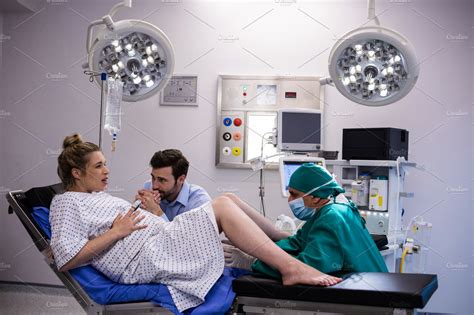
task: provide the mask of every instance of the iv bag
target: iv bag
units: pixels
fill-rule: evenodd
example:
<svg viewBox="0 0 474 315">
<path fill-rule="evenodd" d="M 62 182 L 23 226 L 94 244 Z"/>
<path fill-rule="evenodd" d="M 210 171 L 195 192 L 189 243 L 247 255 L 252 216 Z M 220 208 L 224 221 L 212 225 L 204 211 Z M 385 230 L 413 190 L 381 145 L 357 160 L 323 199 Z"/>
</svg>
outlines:
<svg viewBox="0 0 474 315">
<path fill-rule="evenodd" d="M 119 79 L 115 80 L 114 78 L 108 77 L 107 82 L 106 111 L 104 129 L 108 131 L 111 136 L 116 136 L 121 128 L 121 103 L 123 91 L 123 82 Z"/>
</svg>

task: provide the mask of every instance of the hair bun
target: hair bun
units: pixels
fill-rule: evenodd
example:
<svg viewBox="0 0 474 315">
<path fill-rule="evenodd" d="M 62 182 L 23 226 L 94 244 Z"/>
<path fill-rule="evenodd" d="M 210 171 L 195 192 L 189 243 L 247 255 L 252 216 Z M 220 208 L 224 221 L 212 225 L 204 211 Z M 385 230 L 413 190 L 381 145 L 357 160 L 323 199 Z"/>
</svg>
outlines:
<svg viewBox="0 0 474 315">
<path fill-rule="evenodd" d="M 72 146 L 80 144 L 84 142 L 82 138 L 78 133 L 72 135 L 65 137 L 65 138 L 63 142 L 63 149 L 65 149 Z"/>
</svg>

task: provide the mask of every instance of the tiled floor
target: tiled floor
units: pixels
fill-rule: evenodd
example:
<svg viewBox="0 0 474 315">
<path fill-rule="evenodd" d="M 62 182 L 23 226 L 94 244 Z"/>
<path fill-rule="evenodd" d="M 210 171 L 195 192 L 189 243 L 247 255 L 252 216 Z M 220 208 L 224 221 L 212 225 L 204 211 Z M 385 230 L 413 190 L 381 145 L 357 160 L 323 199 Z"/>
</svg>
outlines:
<svg viewBox="0 0 474 315">
<path fill-rule="evenodd" d="M 49 314 L 85 314 L 82 308 L 72 296 L 66 288 L 62 288 L 43 286 L 19 284 L 14 284 L 0 283 L 0 315 Z"/>
</svg>

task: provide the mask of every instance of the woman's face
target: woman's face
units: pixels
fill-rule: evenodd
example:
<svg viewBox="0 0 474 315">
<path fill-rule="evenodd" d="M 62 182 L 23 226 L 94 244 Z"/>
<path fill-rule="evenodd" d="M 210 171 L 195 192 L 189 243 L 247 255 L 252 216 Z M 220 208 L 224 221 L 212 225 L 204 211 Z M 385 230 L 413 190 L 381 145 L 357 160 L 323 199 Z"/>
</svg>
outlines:
<svg viewBox="0 0 474 315">
<path fill-rule="evenodd" d="M 102 191 L 106 189 L 108 184 L 108 178 L 109 170 L 106 165 L 106 161 L 104 156 L 101 151 L 96 151 L 89 154 L 85 157 L 89 159 L 84 170 L 73 169 L 73 175 L 76 180 L 76 186 L 77 190 L 84 192 L 93 192 Z"/>
</svg>

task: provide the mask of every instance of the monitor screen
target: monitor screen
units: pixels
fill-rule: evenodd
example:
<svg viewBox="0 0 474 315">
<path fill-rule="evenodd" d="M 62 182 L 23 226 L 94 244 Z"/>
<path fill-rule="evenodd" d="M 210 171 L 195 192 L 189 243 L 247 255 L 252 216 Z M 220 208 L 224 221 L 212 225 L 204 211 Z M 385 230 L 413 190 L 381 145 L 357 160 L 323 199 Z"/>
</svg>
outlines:
<svg viewBox="0 0 474 315">
<path fill-rule="evenodd" d="M 306 159 L 296 160 L 287 159 L 282 159 L 280 169 L 281 176 L 282 192 L 283 196 L 288 197 L 288 186 L 290 178 L 294 171 L 298 168 L 305 163 L 314 163 L 323 167 L 325 167 L 324 159 L 320 158 L 310 158 Z"/>
<path fill-rule="evenodd" d="M 284 190 L 288 192 L 288 188 L 289 180 L 294 171 L 301 166 L 304 162 L 298 161 L 287 161 L 285 162 L 284 162 L 283 166 Z"/>
<path fill-rule="evenodd" d="M 279 140 L 280 144 L 279 147 L 281 151 L 307 151 L 305 152 L 317 151 L 321 149 L 322 139 L 322 112 L 314 110 L 298 111 L 289 111 L 281 111 L 279 117 Z"/>
</svg>

